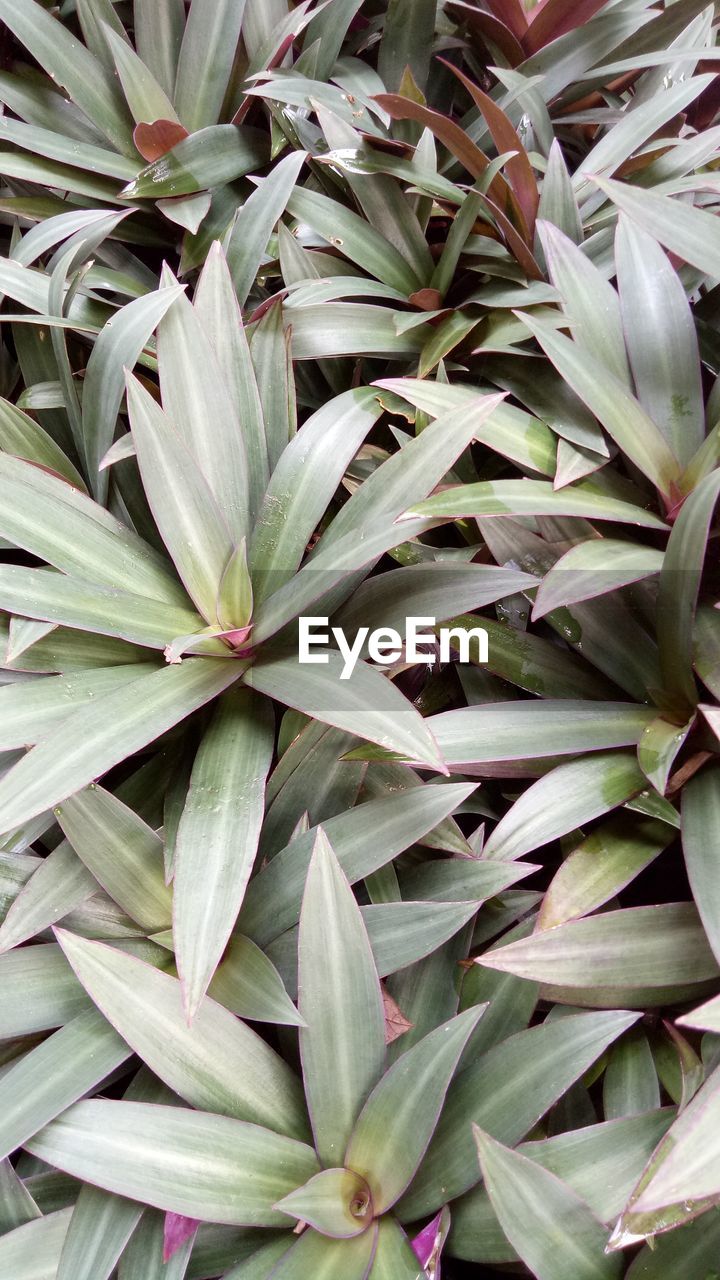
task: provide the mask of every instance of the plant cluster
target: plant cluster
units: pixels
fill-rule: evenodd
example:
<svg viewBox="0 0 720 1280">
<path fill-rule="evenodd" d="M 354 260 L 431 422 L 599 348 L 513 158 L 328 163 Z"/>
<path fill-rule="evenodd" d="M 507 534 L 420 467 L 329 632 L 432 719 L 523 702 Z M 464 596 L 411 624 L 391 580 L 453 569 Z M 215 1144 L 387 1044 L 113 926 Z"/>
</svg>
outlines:
<svg viewBox="0 0 720 1280">
<path fill-rule="evenodd" d="M 720 631 L 715 510 L 720 488 L 720 110 L 715 5 L 700 0 L 78 0 L 0 1 L 0 1280 L 435 1280 L 517 1274 L 552 1280 L 705 1280 L 720 1274 Z M 441 628 L 484 628 L 488 661 L 392 662 L 298 661 L 299 620 L 311 617 L 352 638 L 428 616 Z"/>
</svg>

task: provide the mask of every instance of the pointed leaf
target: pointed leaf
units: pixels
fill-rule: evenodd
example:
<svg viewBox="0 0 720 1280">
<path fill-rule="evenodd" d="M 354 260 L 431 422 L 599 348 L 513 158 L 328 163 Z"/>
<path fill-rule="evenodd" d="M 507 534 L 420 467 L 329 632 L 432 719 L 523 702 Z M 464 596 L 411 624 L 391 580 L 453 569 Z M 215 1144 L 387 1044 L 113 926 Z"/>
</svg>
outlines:
<svg viewBox="0 0 720 1280">
<path fill-rule="evenodd" d="M 282 1227 L 287 1219 L 271 1206 L 318 1170 L 314 1152 L 302 1143 L 260 1127 L 223 1116 L 154 1104 L 100 1100 L 77 1103 L 27 1144 L 33 1153 L 57 1168 L 110 1191 L 171 1212 L 229 1225 Z"/>
<path fill-rule="evenodd" d="M 718 880 L 716 863 L 718 842 L 720 838 L 720 775 L 716 769 L 706 769 L 688 782 L 682 792 L 682 839 L 685 864 L 692 891 L 707 937 L 716 957 L 720 963 L 720 887 Z"/>
<path fill-rule="evenodd" d="M 620 1274 L 621 1259 L 604 1253 L 608 1233 L 589 1208 L 565 1183 L 523 1156 L 504 1147 L 474 1125 L 474 1134 L 484 1178 L 494 1210 L 509 1241 L 538 1280 L 607 1280 Z"/>
<path fill-rule="evenodd" d="M 663 528 L 663 522 L 655 515 L 630 503 L 595 492 L 588 486 L 574 486 L 555 491 L 551 483 L 535 480 L 502 480 L 493 482 L 483 482 L 451 487 L 405 510 L 402 517 L 403 521 L 421 517 L 432 519 L 476 518 L 500 515 L 546 515 L 554 517 L 575 516 L 590 520 L 605 519 L 652 528 Z"/>
<path fill-rule="evenodd" d="M 591 820 L 617 807 L 644 789 L 646 780 L 634 757 L 620 752 L 600 754 L 561 765 L 531 785 L 512 806 L 490 836 L 484 848 L 484 857 L 512 860 L 542 846 Z"/>
<path fill-rule="evenodd" d="M 230 938 L 254 863 L 264 811 L 265 780 L 272 760 L 274 744 L 274 720 L 267 702 L 246 689 L 235 689 L 223 697 L 201 743 L 191 774 L 190 787 L 177 835 L 174 884 L 174 935 L 178 965 L 188 1017 L 194 1016 Z"/>
<path fill-rule="evenodd" d="M 238 664 L 233 661 L 192 659 L 141 678 L 73 714 L 60 729 L 52 732 L 0 779 L 0 831 L 9 831 L 63 801 L 130 755 L 142 748 L 227 688 L 238 678 Z"/>
<path fill-rule="evenodd" d="M 496 1046 L 460 1072 L 451 1086 L 436 1134 L 415 1180 L 396 1209 L 401 1220 L 415 1222 L 478 1183 L 481 1171 L 473 1166 L 474 1145 L 469 1124 L 474 1121 L 507 1145 L 517 1143 L 553 1104 L 597 1060 L 614 1040 L 637 1021 L 639 1015 L 620 1011 L 570 1015 L 518 1033 Z"/>
<path fill-rule="evenodd" d="M 348 1239 L 361 1234 L 366 1230 L 373 1215 L 373 1203 L 368 1185 L 360 1175 L 348 1168 L 337 1168 L 324 1170 L 278 1203 L 278 1207 L 295 1219 L 334 1239 Z"/>
<path fill-rule="evenodd" d="M 707 942 L 694 905 L 687 903 L 670 903 L 657 906 L 628 908 L 572 921 L 494 950 L 481 957 L 479 963 L 532 980 L 563 988 L 609 988 L 626 993 L 626 999 L 632 999 L 634 990 L 658 989 L 661 997 L 667 987 L 712 981 L 717 975 L 718 967 Z"/>
<path fill-rule="evenodd" d="M 268 1280 L 306 1280 L 310 1275 L 315 1280 L 333 1280 L 341 1273 L 344 1280 L 365 1280 L 369 1274 L 376 1245 L 378 1225 L 373 1223 L 368 1230 L 351 1240 L 332 1240 L 311 1229 L 304 1232 L 299 1240 L 281 1259 L 268 1276 Z"/>
<path fill-rule="evenodd" d="M 427 1035 L 396 1060 L 371 1093 L 353 1129 L 345 1158 L 346 1165 L 363 1174 L 371 1190 L 373 1207 L 377 1215 L 386 1212 L 405 1191 L 422 1160 L 438 1120 L 449 1085 L 463 1051 L 484 1010 L 483 1006 L 467 1010 Z M 397 1142 L 389 1145 L 385 1137 L 391 1129 Z"/>
<path fill-rule="evenodd" d="M 108 1020 L 154 1072 L 175 1091 L 195 1106 L 263 1125 L 274 1130 L 304 1137 L 306 1132 L 301 1093 L 294 1074 L 257 1034 L 208 997 L 189 1028 L 183 1013 L 181 992 L 178 980 L 112 948 L 60 930 L 57 936 L 78 978 Z"/>
<path fill-rule="evenodd" d="M 299 1010 L 307 1026 L 300 1030 L 300 1047 L 307 1098 L 318 1152 L 323 1163 L 332 1167 L 340 1162 L 360 1110 L 380 1075 L 384 1056 L 384 1018 L 379 982 L 362 918 L 348 882 L 321 828 L 316 835 L 300 918 L 299 953 Z M 328 1092 L 327 1081 L 331 1076 L 337 1084 Z"/>
</svg>

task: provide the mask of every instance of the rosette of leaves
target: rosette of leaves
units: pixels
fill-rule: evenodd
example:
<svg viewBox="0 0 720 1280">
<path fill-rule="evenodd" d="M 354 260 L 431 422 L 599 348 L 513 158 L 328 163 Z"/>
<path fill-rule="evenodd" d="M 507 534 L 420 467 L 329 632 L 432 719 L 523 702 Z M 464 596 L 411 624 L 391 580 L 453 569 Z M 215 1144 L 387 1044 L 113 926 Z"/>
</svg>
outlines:
<svg viewBox="0 0 720 1280">
<path fill-rule="evenodd" d="M 522 1058 L 531 1045 L 520 1035 L 494 1065 L 471 1049 L 487 1005 L 477 1003 L 416 1037 L 409 1048 L 388 1054 L 388 1020 L 376 957 L 382 954 L 323 830 L 314 837 L 295 939 L 299 1009 L 283 1020 L 297 1025 L 304 1092 L 294 1071 L 264 1040 L 215 1000 L 207 998 L 191 1026 L 185 1020 L 180 984 L 163 961 L 58 929 L 57 936 L 81 1013 L 35 1051 L 38 1072 L 70 1053 L 76 1079 L 85 1045 L 87 1080 L 124 1065 L 134 1051 L 145 1066 L 120 1097 L 78 1101 L 24 1142 L 27 1152 L 82 1183 L 74 1208 L 34 1219 L 28 1194 L 25 1224 L 5 1240 L 37 1248 L 59 1276 L 108 1276 L 123 1248 L 120 1275 L 147 1264 L 147 1252 L 163 1247 L 170 1274 L 184 1276 L 198 1228 L 216 1243 L 215 1259 L 241 1256 L 228 1278 L 342 1276 L 416 1280 L 436 1270 L 448 1225 L 442 1212 L 423 1227 L 413 1249 L 403 1226 L 441 1210 L 448 1196 L 479 1181 L 465 1107 L 503 1133 L 527 1131 L 534 1110 L 564 1086 L 554 1079 L 546 1096 L 527 1099 Z M 560 1074 L 566 1080 L 584 1070 L 638 1018 L 632 1013 L 580 1014 L 531 1036 L 541 1061 L 567 1052 Z M 65 1082 L 55 1074 L 48 1086 L 56 1101 Z M 5 1180 L 17 1199 L 21 1189 L 8 1165 Z M 21 1116 L 3 1115 L 4 1139 Z"/>
</svg>

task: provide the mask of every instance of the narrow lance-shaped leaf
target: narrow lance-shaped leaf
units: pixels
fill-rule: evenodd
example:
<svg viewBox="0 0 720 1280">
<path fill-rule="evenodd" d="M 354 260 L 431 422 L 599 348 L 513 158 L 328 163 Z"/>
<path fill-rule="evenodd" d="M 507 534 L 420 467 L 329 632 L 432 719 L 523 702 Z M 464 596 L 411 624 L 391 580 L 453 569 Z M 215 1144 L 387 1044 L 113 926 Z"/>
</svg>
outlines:
<svg viewBox="0 0 720 1280">
<path fill-rule="evenodd" d="M 284 211 L 295 187 L 307 153 L 296 151 L 283 158 L 239 209 L 227 244 L 227 262 L 236 292 L 238 304 L 243 308 L 254 284 L 274 228 Z"/>
<path fill-rule="evenodd" d="M 245 7 L 244 0 L 193 0 L 188 16 L 179 56 L 175 89 L 175 106 L 182 121 L 191 133 L 218 122 L 233 65 Z"/>
<path fill-rule="evenodd" d="M 324 821 L 323 828 L 348 879 L 353 883 L 388 863 L 411 844 L 422 839 L 471 795 L 477 784 L 458 783 L 439 786 L 424 785 L 369 801 Z M 239 927 L 262 947 L 298 922 L 304 884 L 317 833 L 314 829 L 297 837 L 271 860 L 250 882 L 239 920 Z"/>
<path fill-rule="evenodd" d="M 506 860 L 516 858 L 555 839 L 622 804 L 645 788 L 646 779 L 633 756 L 620 752 L 593 756 L 561 765 L 531 785 L 513 805 L 492 833 L 485 846 L 484 856 Z"/>
<path fill-rule="evenodd" d="M 545 515 L 553 517 L 578 517 L 590 520 L 605 519 L 652 528 L 663 528 L 664 524 L 656 515 L 631 503 L 596 492 L 589 486 L 578 485 L 556 491 L 549 482 L 523 479 L 473 483 L 451 487 L 409 507 L 400 518 L 404 521 L 421 517 L 433 519 L 477 518 L 500 515 Z"/>
<path fill-rule="evenodd" d="M 720 839 L 720 773 L 714 768 L 707 768 L 687 783 L 682 792 L 682 841 L 685 864 L 692 891 L 707 937 L 716 957 L 720 963 L 720 890 L 716 866 L 718 843 Z"/>
<path fill-rule="evenodd" d="M 315 1154 L 307 1145 L 258 1126 L 224 1116 L 177 1107 L 102 1099 L 77 1103 L 27 1143 L 28 1149 L 59 1169 L 112 1192 L 178 1214 L 229 1225 L 275 1227 L 286 1226 L 287 1218 L 271 1206 L 318 1170 Z"/>
<path fill-rule="evenodd" d="M 610 538 L 593 538 L 575 545 L 558 560 L 544 577 L 536 594 L 532 613 L 534 619 L 538 619 L 558 608 L 615 591 L 624 586 L 659 572 L 663 565 L 664 553 L 656 549 Z"/>
<path fill-rule="evenodd" d="M 107 322 L 97 339 L 89 358 L 85 377 L 82 408 L 83 428 L 83 446 L 93 488 L 99 500 L 104 500 L 107 490 L 107 473 L 99 471 L 100 462 L 112 443 L 117 415 L 125 389 L 125 368 L 133 368 L 148 340 L 165 313 L 182 291 L 182 285 L 162 289 L 131 301 Z"/>
<path fill-rule="evenodd" d="M 694 905 L 689 903 L 669 903 L 656 906 L 628 908 L 588 917 L 545 930 L 487 953 L 479 959 L 482 964 L 529 979 L 564 988 L 609 988 L 626 991 L 629 999 L 634 991 L 665 987 L 711 981 L 717 976 L 718 966 L 708 944 Z"/>
<path fill-rule="evenodd" d="M 227 262 L 220 244 L 216 240 L 210 249 L 195 290 L 193 307 L 213 351 L 242 431 L 247 461 L 249 519 L 254 524 L 262 497 L 267 486 L 269 471 L 268 453 L 262 405 L 240 310 Z"/>
<path fill-rule="evenodd" d="M 706 477 L 684 502 L 669 538 L 660 579 L 657 609 L 657 624 L 661 666 L 665 692 L 679 704 L 680 713 L 694 710 L 697 702 L 697 692 L 692 668 L 694 619 L 712 517 L 720 489 L 720 470 L 716 470 Z"/>
<path fill-rule="evenodd" d="M 621 1273 L 621 1258 L 604 1253 L 609 1233 L 594 1216 L 588 1205 L 561 1180 L 526 1157 L 505 1147 L 477 1127 L 473 1126 L 482 1171 L 492 1204 L 507 1238 L 538 1280 L 610 1280 Z"/>
<path fill-rule="evenodd" d="M 296 657 L 275 657 L 271 654 L 256 660 L 245 680 L 253 688 L 315 718 L 373 741 L 405 758 L 448 773 L 431 732 L 413 705 L 374 668 L 363 662 L 358 662 L 350 675 L 343 676 L 346 661 L 337 652 L 326 650 L 326 666 L 301 665 Z"/>
<path fill-rule="evenodd" d="M 502 1142 L 512 1146 L 525 1136 L 541 1117 L 602 1054 L 613 1041 L 637 1021 L 639 1015 L 622 1011 L 578 1014 L 550 1021 L 513 1035 L 459 1072 L 451 1086 L 438 1127 L 419 1172 L 396 1209 L 401 1221 L 414 1222 L 431 1213 L 479 1182 L 480 1169 L 473 1159 L 475 1149 L 469 1123 L 474 1121 Z"/>
<path fill-rule="evenodd" d="M 226 689 L 239 677 L 239 665 L 234 661 L 192 659 L 139 679 L 77 712 L 58 730 L 53 731 L 0 779 L 0 831 L 9 831 L 59 803 L 153 740 Z"/>
<path fill-rule="evenodd" d="M 681 463 L 688 464 L 704 439 L 704 412 L 699 349 L 692 312 L 681 280 L 655 239 L 626 216 L 621 214 L 618 223 L 616 250 L 618 280 L 625 338 L 639 400 L 663 433 Z"/>
<path fill-rule="evenodd" d="M 362 917 L 347 880 L 322 830 L 317 832 L 300 919 L 299 952 L 299 1010 L 307 1026 L 300 1029 L 300 1047 L 306 1091 L 318 1154 L 325 1165 L 339 1166 L 359 1112 L 381 1072 L 384 1055 L 384 1017 L 379 981 Z M 327 1087 L 329 1077 L 336 1082 L 331 1092 Z"/>
<path fill-rule="evenodd" d="M 92 784 L 66 800 L 57 810 L 56 816 L 70 844 L 95 879 L 130 917 L 149 930 L 155 931 L 171 922 L 172 895 L 163 878 L 163 840 L 142 818 L 110 791 Z"/>
<path fill-rule="evenodd" d="M 233 552 L 233 545 L 227 524 L 205 478 L 198 470 L 197 460 L 154 400 L 134 377 L 128 376 L 128 405 L 140 469 L 148 500 L 161 533 L 189 593 L 208 623 L 215 623 L 217 595 L 225 568 Z"/>
<path fill-rule="evenodd" d="M 672 494 L 672 485 L 678 481 L 681 468 L 660 430 L 624 384 L 586 349 L 557 332 L 549 323 L 527 313 L 518 313 L 557 370 L 596 417 L 623 451 L 664 495 Z"/>
<path fill-rule="evenodd" d="M 174 886 L 174 939 L 188 1016 L 194 1016 L 231 935 L 256 856 L 264 809 L 265 779 L 271 763 L 274 743 L 274 721 L 269 704 L 247 689 L 235 689 L 223 697 L 200 746 L 192 771 L 189 792 L 177 835 Z"/>
<path fill-rule="evenodd" d="M 76 1201 L 57 1270 L 57 1280 L 107 1280 L 140 1218 L 141 1208 L 135 1203 L 118 1196 L 113 1196 L 88 1184 L 82 1187 Z"/>
<path fill-rule="evenodd" d="M 390 1209 L 412 1180 L 434 1131 L 449 1085 L 463 1051 L 485 1008 L 481 1006 L 467 1010 L 429 1034 L 396 1060 L 371 1093 L 354 1127 L 345 1157 L 346 1165 L 362 1174 L 370 1187 L 374 1212 L 378 1215 Z M 387 1143 L 387 1134 L 392 1129 L 397 1144 Z"/>
<path fill-rule="evenodd" d="M 59 941 L 79 980 L 105 1016 L 152 1070 L 182 1097 L 195 1106 L 248 1121 L 297 1137 L 306 1137 L 307 1128 L 299 1083 L 290 1069 L 253 1030 L 209 998 L 203 1004 L 191 1028 L 184 1018 L 179 980 L 100 942 L 88 941 L 63 930 L 58 932 Z"/>
</svg>

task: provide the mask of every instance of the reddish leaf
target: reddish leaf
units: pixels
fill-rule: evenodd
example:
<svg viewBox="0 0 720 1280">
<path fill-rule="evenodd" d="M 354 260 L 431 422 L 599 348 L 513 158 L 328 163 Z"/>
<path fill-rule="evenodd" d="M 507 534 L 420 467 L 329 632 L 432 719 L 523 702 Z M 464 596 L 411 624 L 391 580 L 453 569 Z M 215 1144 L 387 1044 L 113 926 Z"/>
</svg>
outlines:
<svg viewBox="0 0 720 1280">
<path fill-rule="evenodd" d="M 493 43 L 505 57 L 512 68 L 517 67 L 526 59 L 522 45 L 510 27 L 493 15 L 480 10 L 462 0 L 450 0 L 446 7 L 453 17 L 466 21 L 471 32 L 484 43 Z"/>
<path fill-rule="evenodd" d="M 494 16 L 509 26 L 518 40 L 522 41 L 524 35 L 528 28 L 528 21 L 521 0 L 488 0 L 487 6 Z"/>
<path fill-rule="evenodd" d="M 523 44 L 528 56 L 533 54 L 558 37 L 582 26 L 604 7 L 606 0 L 545 0 L 534 11 Z"/>
<path fill-rule="evenodd" d="M 153 162 L 163 156 L 189 135 L 187 130 L 180 124 L 171 120 L 159 119 L 152 123 L 139 123 L 134 130 L 133 137 L 136 148 L 147 162 Z"/>
<path fill-rule="evenodd" d="M 406 1018 L 393 998 L 386 989 L 385 985 L 381 983 L 381 989 L 385 1022 L 385 1043 L 390 1044 L 403 1035 L 413 1026 Z"/>
<path fill-rule="evenodd" d="M 521 230 L 527 244 L 531 245 L 539 201 L 539 193 L 533 170 L 526 151 L 511 121 L 498 105 L 461 71 L 441 57 L 440 61 L 452 71 L 465 87 L 487 122 L 498 155 L 513 151 L 518 153 L 504 165 L 504 171 L 516 197 L 525 225 Z"/>
<path fill-rule="evenodd" d="M 194 1235 L 199 1225 L 198 1220 L 170 1212 L 165 1213 L 163 1249 L 163 1262 L 167 1263 L 189 1238 Z"/>
<path fill-rule="evenodd" d="M 429 1280 L 440 1280 L 440 1256 L 450 1227 L 450 1215 L 448 1210 L 445 1206 L 412 1241 L 412 1248 L 421 1265 L 425 1270 Z"/>
</svg>

